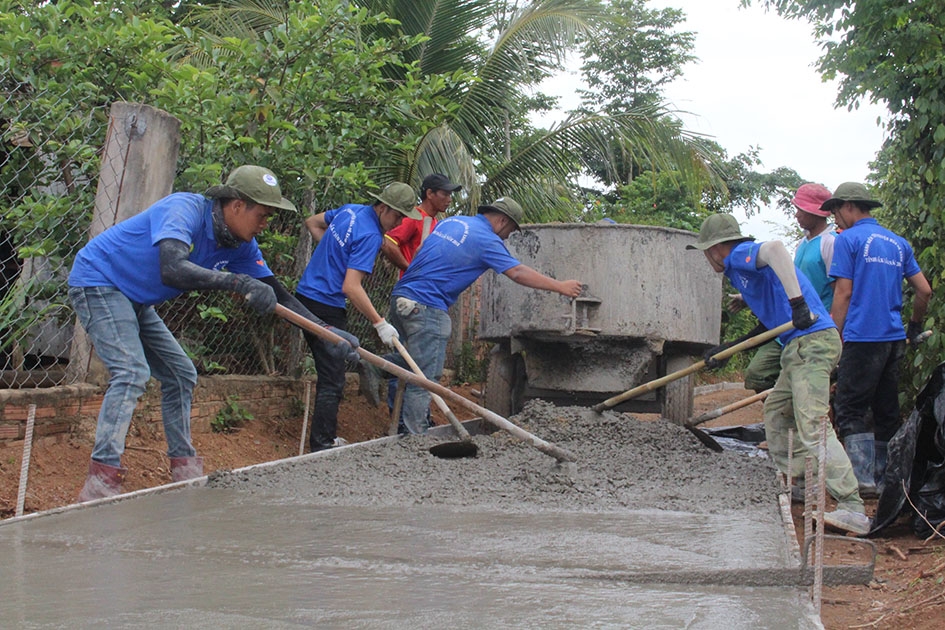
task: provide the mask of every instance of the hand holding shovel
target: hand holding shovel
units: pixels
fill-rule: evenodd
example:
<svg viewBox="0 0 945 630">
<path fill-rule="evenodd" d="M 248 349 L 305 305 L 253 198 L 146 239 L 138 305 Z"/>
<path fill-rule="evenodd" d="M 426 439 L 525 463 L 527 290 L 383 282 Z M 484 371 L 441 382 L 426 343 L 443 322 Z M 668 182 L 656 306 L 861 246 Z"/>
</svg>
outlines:
<svg viewBox="0 0 945 630">
<path fill-rule="evenodd" d="M 440 395 L 478 414 L 485 420 L 499 428 L 503 429 L 537 449 L 561 462 L 573 462 L 577 459 L 572 452 L 544 440 L 528 432 L 495 413 L 438 384 L 402 368 L 362 348 L 357 348 L 357 354 L 368 362 L 401 379 Z M 277 303 L 275 313 L 295 325 L 321 338 L 334 343 L 342 342 L 341 337 L 319 325 Z"/>
</svg>

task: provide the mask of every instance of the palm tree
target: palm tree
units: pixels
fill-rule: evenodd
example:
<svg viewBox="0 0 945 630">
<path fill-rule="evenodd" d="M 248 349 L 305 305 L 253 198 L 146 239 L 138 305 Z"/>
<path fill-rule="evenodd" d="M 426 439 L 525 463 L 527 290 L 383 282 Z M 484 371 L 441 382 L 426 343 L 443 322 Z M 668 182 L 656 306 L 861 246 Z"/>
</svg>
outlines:
<svg viewBox="0 0 945 630">
<path fill-rule="evenodd" d="M 481 198 L 490 199 L 505 194 L 514 195 L 526 209 L 529 221 L 572 219 L 579 204 L 577 178 L 590 159 L 606 164 L 614 163 L 613 148 L 646 157 L 655 167 L 675 168 L 687 179 L 711 178 L 708 152 L 657 106 L 608 115 L 593 113 L 575 115 L 549 129 L 520 134 L 530 90 L 562 64 L 581 36 L 592 38 L 595 24 L 603 17 L 599 3 L 587 0 L 536 0 L 516 4 L 501 0 L 441 0 L 426 2 L 407 0 L 356 0 L 357 4 L 376 12 L 381 11 L 398 20 L 404 34 L 427 36 L 427 42 L 408 52 L 424 73 L 450 75 L 460 70 L 472 71 L 473 80 L 456 85 L 450 97 L 459 105 L 452 116 L 432 131 L 417 145 L 416 150 L 390 169 L 389 178 L 411 181 L 430 171 L 446 172 L 457 178 L 467 189 L 469 208 L 475 208 Z M 488 47 L 481 42 L 486 37 L 492 42 Z"/>
</svg>

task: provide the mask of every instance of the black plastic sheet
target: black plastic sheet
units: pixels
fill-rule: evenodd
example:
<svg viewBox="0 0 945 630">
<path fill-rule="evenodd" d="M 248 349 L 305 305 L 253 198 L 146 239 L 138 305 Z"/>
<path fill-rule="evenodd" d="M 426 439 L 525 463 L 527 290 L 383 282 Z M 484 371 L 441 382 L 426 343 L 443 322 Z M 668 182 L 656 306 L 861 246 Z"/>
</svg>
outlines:
<svg viewBox="0 0 945 630">
<path fill-rule="evenodd" d="M 759 444 L 766 440 L 763 422 L 750 425 L 709 428 L 701 428 L 704 432 L 710 435 L 723 449 L 746 454 L 752 457 L 768 458 L 767 451 L 758 448 Z"/>
<path fill-rule="evenodd" d="M 870 536 L 875 535 L 896 521 L 902 513 L 912 514 L 912 530 L 920 539 L 929 536 L 932 532 L 929 522 L 936 526 L 945 519 L 945 362 L 937 366 L 917 398 L 915 408 L 889 443 L 887 466 Z"/>
</svg>

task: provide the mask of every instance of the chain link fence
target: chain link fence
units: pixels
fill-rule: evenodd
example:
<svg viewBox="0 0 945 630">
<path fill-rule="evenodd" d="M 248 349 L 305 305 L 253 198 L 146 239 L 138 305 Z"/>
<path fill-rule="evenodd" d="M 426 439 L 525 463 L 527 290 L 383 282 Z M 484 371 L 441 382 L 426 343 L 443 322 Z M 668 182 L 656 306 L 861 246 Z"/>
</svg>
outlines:
<svg viewBox="0 0 945 630">
<path fill-rule="evenodd" d="M 101 163 L 109 121 L 107 104 L 86 105 L 79 94 L 48 91 L 0 75 L 0 299 L 0 388 L 48 387 L 67 383 L 76 378 L 68 368 L 75 334 L 73 313 L 67 297 L 67 278 L 77 251 L 87 242 L 99 187 L 98 176 L 109 165 Z M 260 317 L 236 301 L 236 297 L 220 292 L 192 292 L 158 306 L 157 310 L 193 360 L 200 374 L 297 374 L 314 371 L 309 351 L 297 329 L 275 317 Z M 312 243 L 299 214 L 284 213 L 274 216 L 267 233 L 259 239 L 270 267 L 291 291 L 312 253 Z M 446 364 L 455 368 L 460 360 L 474 365 L 484 355 L 482 349 L 471 349 L 475 328 L 475 299 L 470 294 L 462 299 L 454 325 L 456 332 Z M 379 257 L 373 274 L 366 279 L 365 288 L 380 313 L 386 313 L 391 289 L 398 276 L 397 270 Z M 349 309 L 349 328 L 369 351 L 385 353 L 370 323 L 354 309 Z"/>
<path fill-rule="evenodd" d="M 94 201 L 99 160 L 96 154 L 107 120 L 107 111 L 83 104 L 79 95 L 74 110 L 61 111 L 61 94 L 45 91 L 0 74 L 0 225 L 0 350 L 1 388 L 57 385 L 63 382 L 73 334 L 71 309 L 68 305 L 66 280 L 75 255 L 87 238 Z"/>
</svg>

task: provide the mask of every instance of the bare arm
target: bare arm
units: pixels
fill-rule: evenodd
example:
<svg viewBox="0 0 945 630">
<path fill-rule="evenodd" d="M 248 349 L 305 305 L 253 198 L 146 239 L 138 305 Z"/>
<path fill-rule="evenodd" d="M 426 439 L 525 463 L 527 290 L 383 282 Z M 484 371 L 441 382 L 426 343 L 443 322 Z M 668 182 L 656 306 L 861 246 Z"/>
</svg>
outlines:
<svg viewBox="0 0 945 630">
<path fill-rule="evenodd" d="M 325 213 L 319 213 L 319 214 L 311 216 L 305 220 L 305 225 L 308 230 L 314 239 L 316 243 L 319 242 L 327 230 L 328 224 L 325 220 Z"/>
<path fill-rule="evenodd" d="M 834 296 L 831 311 L 831 317 L 833 320 L 842 336 L 845 320 L 849 306 L 853 288 L 853 284 L 852 279 L 846 278 L 837 278 L 834 284 Z"/>
<path fill-rule="evenodd" d="M 525 265 L 519 264 L 503 273 L 516 283 L 531 288 L 552 291 L 573 298 L 577 297 L 581 294 L 583 287 L 582 283 L 576 280 L 561 281 L 548 277 Z"/>
<path fill-rule="evenodd" d="M 404 270 L 408 267 L 408 262 L 401 251 L 399 245 L 392 239 L 389 236 L 385 235 L 381 247 L 381 251 L 392 264 L 399 269 Z"/>
<path fill-rule="evenodd" d="M 932 293 L 930 285 L 922 272 L 920 272 L 906 279 L 915 292 L 915 296 L 913 302 L 913 311 L 911 317 L 911 321 L 921 323 L 924 319 L 927 311 L 928 303 Z"/>
<path fill-rule="evenodd" d="M 353 306 L 369 320 L 372 325 L 377 323 L 383 320 L 374 307 L 362 284 L 362 280 L 367 274 L 361 271 L 349 268 L 346 272 L 345 278 L 343 282 L 342 290 Z"/>
</svg>

